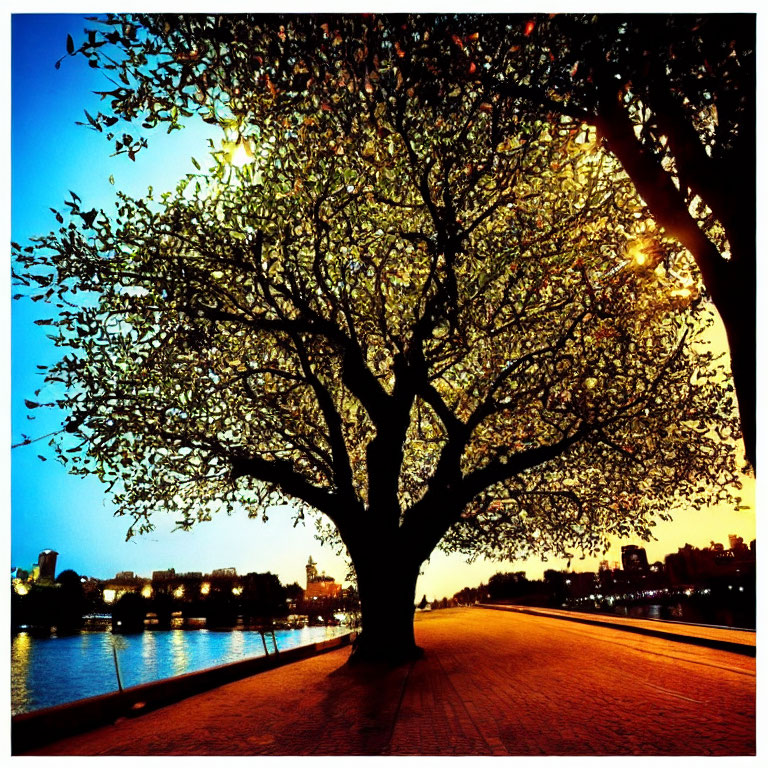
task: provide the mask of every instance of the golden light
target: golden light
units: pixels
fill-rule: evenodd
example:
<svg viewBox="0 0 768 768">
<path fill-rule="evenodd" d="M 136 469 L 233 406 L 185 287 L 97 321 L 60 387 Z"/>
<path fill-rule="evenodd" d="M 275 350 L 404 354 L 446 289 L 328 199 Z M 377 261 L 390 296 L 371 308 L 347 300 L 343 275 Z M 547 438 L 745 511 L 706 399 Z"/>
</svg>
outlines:
<svg viewBox="0 0 768 768">
<path fill-rule="evenodd" d="M 241 137 L 229 153 L 229 164 L 237 168 L 241 168 L 254 162 L 253 150 L 250 142 Z"/>
<path fill-rule="evenodd" d="M 232 594 L 236 596 L 238 596 L 243 593 L 241 592 L 243 591 L 242 587 L 238 586 L 232 588 Z"/>
<path fill-rule="evenodd" d="M 210 583 L 206 582 L 201 585 L 201 589 L 200 590 L 202 595 L 208 595 L 210 591 Z"/>
<path fill-rule="evenodd" d="M 113 603 L 115 600 L 117 595 L 116 590 L 112 589 L 105 589 L 103 592 L 103 599 L 105 603 Z"/>
<path fill-rule="evenodd" d="M 14 582 L 14 590 L 18 595 L 22 596 L 28 594 L 29 590 L 25 584 L 21 582 Z"/>
<path fill-rule="evenodd" d="M 645 240 L 635 240 L 630 243 L 627 250 L 627 258 L 630 262 L 631 266 L 642 271 L 654 269 L 659 265 L 663 258 L 663 253 L 659 247 L 654 242 Z"/>
<path fill-rule="evenodd" d="M 176 598 L 182 598 L 184 594 L 184 587 L 182 586 L 178 586 L 173 592 L 173 596 Z"/>
<path fill-rule="evenodd" d="M 699 296 L 695 286 L 687 286 L 685 285 L 671 290 L 669 294 L 671 300 L 674 305 L 679 308 L 683 308 L 687 306 Z"/>
<path fill-rule="evenodd" d="M 152 589 L 150 585 L 145 585 L 141 591 L 141 595 L 145 598 L 150 598 L 152 595 Z"/>
</svg>

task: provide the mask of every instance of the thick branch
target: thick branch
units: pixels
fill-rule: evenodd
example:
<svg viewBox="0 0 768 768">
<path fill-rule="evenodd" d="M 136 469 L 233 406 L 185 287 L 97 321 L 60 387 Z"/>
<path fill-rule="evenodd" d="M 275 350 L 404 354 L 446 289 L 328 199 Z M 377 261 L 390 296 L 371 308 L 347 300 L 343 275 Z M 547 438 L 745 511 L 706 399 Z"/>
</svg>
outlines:
<svg viewBox="0 0 768 768">
<path fill-rule="evenodd" d="M 717 248 L 707 237 L 690 214 L 683 194 L 674 184 L 670 176 L 662 167 L 659 161 L 650 154 L 635 135 L 633 124 L 621 103 L 619 90 L 613 84 L 604 86 L 595 123 L 601 135 L 607 140 L 609 147 L 619 160 L 632 181 L 638 193 L 647 204 L 658 223 L 693 255 L 708 290 L 716 305 L 722 301 L 726 282 L 725 273 L 726 264 Z"/>
<path fill-rule="evenodd" d="M 272 460 L 242 454 L 230 458 L 232 466 L 232 478 L 249 477 L 265 482 L 277 485 L 286 494 L 302 501 L 325 514 L 334 522 L 343 518 L 345 511 L 338 504 L 336 495 L 328 490 L 313 485 L 294 470 L 292 462 L 278 459 Z"/>
</svg>

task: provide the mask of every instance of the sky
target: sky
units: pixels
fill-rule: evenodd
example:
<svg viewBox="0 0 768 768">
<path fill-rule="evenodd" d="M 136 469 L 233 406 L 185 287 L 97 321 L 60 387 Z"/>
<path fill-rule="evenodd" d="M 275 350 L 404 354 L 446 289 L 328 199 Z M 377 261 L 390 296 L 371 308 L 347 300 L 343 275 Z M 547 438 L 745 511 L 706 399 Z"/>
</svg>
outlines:
<svg viewBox="0 0 768 768">
<path fill-rule="evenodd" d="M 151 185 L 156 191 L 173 188 L 183 173 L 193 170 L 190 157 L 204 158 L 207 138 L 215 135 L 211 126 L 188 127 L 169 136 L 164 131 L 147 133 L 149 148 L 140 152 L 134 164 L 126 157 L 109 158 L 111 147 L 101 135 L 74 122 L 84 120 L 84 108 L 93 114 L 99 109 L 99 100 L 92 92 L 105 86 L 104 73 L 89 68 L 83 58 L 66 59 L 58 70 L 53 65 L 64 54 L 67 33 L 78 42 L 86 22 L 76 15 L 16 15 L 12 17 L 11 86 L 11 239 L 24 244 L 31 236 L 44 234 L 57 226 L 50 208 L 60 208 L 70 189 L 82 198 L 84 208 L 110 208 L 117 189 L 139 196 Z M 305 581 L 304 566 L 310 554 L 324 572 L 343 582 L 347 572 L 346 560 L 315 539 L 313 526 L 293 528 L 289 510 L 275 510 L 267 524 L 237 516 L 219 516 L 186 532 L 172 531 L 174 519 L 159 517 L 154 532 L 125 541 L 129 520 L 113 517 L 111 503 L 98 479 L 73 477 L 54 459 L 45 439 L 10 451 L 10 566 L 28 568 L 44 548 L 59 552 L 57 571 L 71 568 L 79 573 L 104 579 L 126 569 L 141 575 L 172 567 L 179 573 L 234 566 L 239 573 L 273 571 L 284 584 Z M 22 441 L 22 434 L 35 438 L 59 428 L 61 416 L 49 411 L 31 421 L 24 403 L 44 383 L 35 366 L 53 362 L 59 353 L 34 320 L 48 315 L 45 307 L 22 299 L 8 307 L 12 322 L 10 344 L 11 387 L 10 392 L 12 445 Z M 654 531 L 658 541 L 644 544 L 651 562 L 689 543 L 703 548 L 713 540 L 725 543 L 732 532 L 749 541 L 755 538 L 754 483 L 747 477 L 741 509 L 715 508 L 703 511 L 680 510 L 672 523 L 660 523 Z M 494 563 L 482 560 L 469 565 L 459 556 L 437 553 L 425 565 L 416 592 L 431 599 L 452 595 L 465 586 L 476 586 L 498 571 L 525 570 L 529 578 L 540 578 L 546 568 L 565 568 L 563 560 Z M 601 557 L 572 562 L 573 570 L 596 570 Z M 614 543 L 605 558 L 611 562 L 620 561 L 620 544 L 642 542 L 632 539 Z"/>
</svg>

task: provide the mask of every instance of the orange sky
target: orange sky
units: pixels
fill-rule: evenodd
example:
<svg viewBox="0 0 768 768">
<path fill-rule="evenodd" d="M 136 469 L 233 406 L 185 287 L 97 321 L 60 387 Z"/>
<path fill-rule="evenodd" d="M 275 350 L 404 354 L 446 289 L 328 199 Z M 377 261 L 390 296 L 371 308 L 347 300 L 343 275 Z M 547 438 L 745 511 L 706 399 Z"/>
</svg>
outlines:
<svg viewBox="0 0 768 768">
<path fill-rule="evenodd" d="M 741 536 L 747 544 L 756 538 L 756 502 L 755 479 L 744 474 L 742 490 L 735 493 L 743 498 L 738 510 L 725 505 L 714 506 L 704 510 L 682 509 L 673 512 L 673 521 L 658 522 L 654 530 L 656 540 L 645 543 L 636 538 L 622 540 L 614 538 L 607 555 L 582 560 L 574 559 L 570 565 L 573 571 L 595 571 L 604 558 L 611 563 L 620 562 L 621 545 L 626 544 L 638 544 L 645 547 L 649 561 L 663 560 L 665 555 L 675 551 L 687 543 L 697 547 L 707 547 L 711 541 L 722 543 L 727 547 L 729 533 Z M 568 562 L 552 558 L 546 563 L 537 558 L 518 562 L 498 562 L 480 561 L 470 566 L 459 557 L 435 553 L 424 569 L 417 588 L 417 598 L 426 593 L 430 599 L 453 595 L 464 586 L 476 586 L 497 572 L 514 571 L 525 571 L 529 579 L 540 579 L 547 568 L 565 569 Z M 708 337 L 712 344 L 712 351 L 728 353 L 725 333 L 718 316 L 716 323 Z"/>
</svg>

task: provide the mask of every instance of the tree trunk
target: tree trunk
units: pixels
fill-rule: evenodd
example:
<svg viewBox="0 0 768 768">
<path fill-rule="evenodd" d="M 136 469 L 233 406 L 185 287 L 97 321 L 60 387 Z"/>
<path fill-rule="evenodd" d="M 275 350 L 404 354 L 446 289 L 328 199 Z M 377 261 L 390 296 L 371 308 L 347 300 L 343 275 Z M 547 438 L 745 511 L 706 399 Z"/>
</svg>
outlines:
<svg viewBox="0 0 768 768">
<path fill-rule="evenodd" d="M 741 424 L 746 459 L 756 474 L 756 300 L 754 227 L 750 230 L 748 224 L 744 229 L 742 239 L 734 236 L 732 240 L 732 251 L 734 259 L 738 258 L 728 284 L 726 296 L 716 305 L 726 331 L 731 357 L 731 367 Z"/>
<path fill-rule="evenodd" d="M 397 550 L 376 546 L 376 553 L 368 551 L 369 557 L 353 560 L 356 569 L 362 617 L 362 631 L 356 642 L 350 661 L 381 662 L 398 664 L 420 657 L 423 651 L 415 645 L 413 622 L 415 606 L 415 591 L 420 565 L 399 558 Z"/>
</svg>

